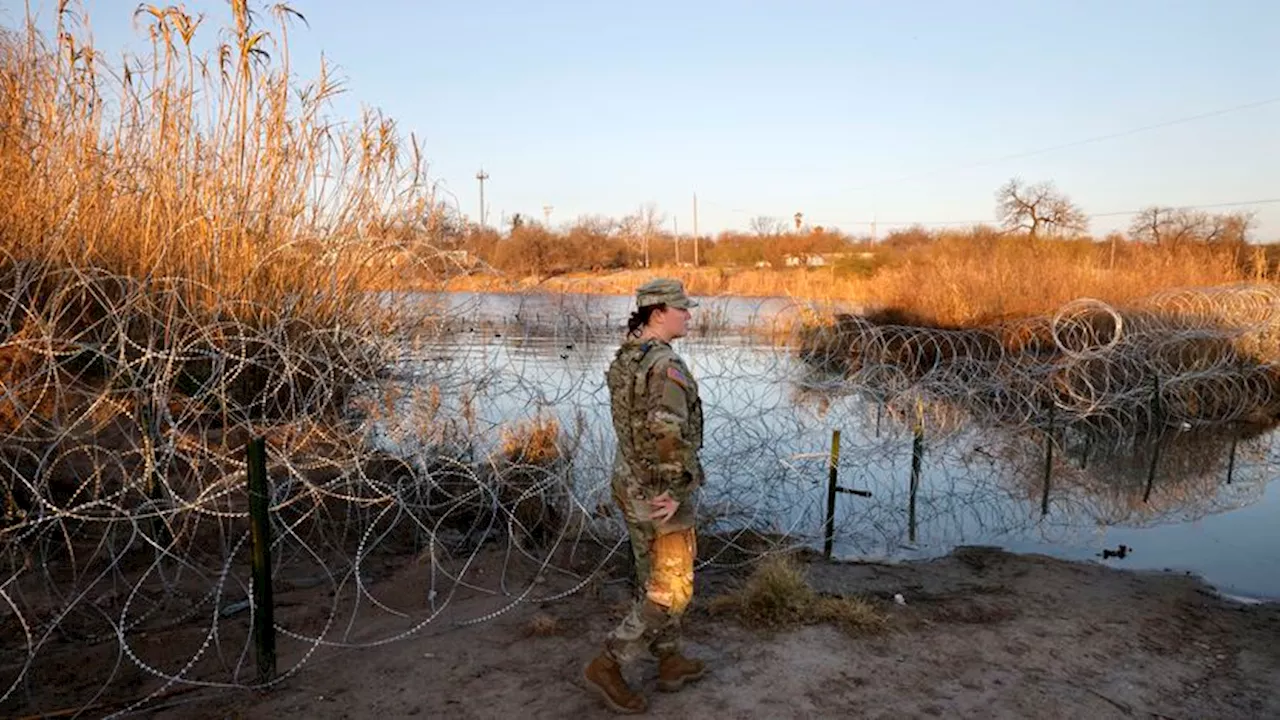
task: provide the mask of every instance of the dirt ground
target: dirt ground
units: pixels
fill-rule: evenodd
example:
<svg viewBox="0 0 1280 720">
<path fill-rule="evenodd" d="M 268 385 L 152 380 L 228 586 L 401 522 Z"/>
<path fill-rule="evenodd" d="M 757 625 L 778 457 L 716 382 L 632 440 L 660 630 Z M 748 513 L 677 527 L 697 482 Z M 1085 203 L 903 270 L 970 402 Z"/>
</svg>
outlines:
<svg viewBox="0 0 1280 720">
<path fill-rule="evenodd" d="M 655 664 L 640 662 L 629 674 L 646 689 L 653 717 L 796 718 L 846 717 L 1119 718 L 1280 718 L 1280 604 L 1248 605 L 1222 599 L 1193 578 L 1175 574 L 1141 573 L 982 548 L 962 548 L 940 560 L 894 565 L 808 563 L 809 582 L 821 593 L 871 598 L 889 615 L 889 630 L 859 638 L 819 624 L 778 632 L 750 631 L 730 616 L 708 611 L 706 599 L 738 587 L 745 571 L 707 570 L 697 578 L 699 600 L 686 625 L 688 651 L 711 664 L 709 676 L 673 695 L 655 691 Z M 462 626 L 454 621 L 479 617 L 508 605 L 512 599 L 478 589 L 456 596 L 442 615 L 410 638 L 364 649 L 320 649 L 297 674 L 267 693 L 207 689 L 158 700 L 142 718 L 401 718 L 590 718 L 611 716 L 596 697 L 585 691 L 579 670 L 623 611 L 628 590 L 624 582 L 601 583 L 549 603 L 522 603 L 490 620 Z M 423 597 L 422 568 L 410 565 L 379 580 L 380 597 Z M 569 579 L 550 578 L 536 586 L 543 596 L 573 587 Z M 373 639 L 386 630 L 369 621 L 360 633 Z"/>
</svg>

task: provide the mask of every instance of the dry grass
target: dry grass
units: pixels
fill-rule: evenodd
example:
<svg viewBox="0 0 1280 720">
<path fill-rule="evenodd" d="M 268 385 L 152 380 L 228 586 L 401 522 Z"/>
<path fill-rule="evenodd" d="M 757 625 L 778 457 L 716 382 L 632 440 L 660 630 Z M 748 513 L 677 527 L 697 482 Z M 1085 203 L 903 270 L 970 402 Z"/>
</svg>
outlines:
<svg viewBox="0 0 1280 720">
<path fill-rule="evenodd" d="M 1050 313 L 1066 302 L 1083 296 L 1121 303 L 1171 288 L 1224 285 L 1245 280 L 1260 281 L 1273 279 L 1263 248 L 1225 245 L 1192 245 L 1161 247 L 1124 242 L 1062 241 L 1030 241 L 1024 237 L 974 231 L 943 233 L 928 244 L 905 248 L 876 247 L 873 271 L 861 272 L 849 267 L 749 269 L 665 267 L 598 274 L 572 273 L 546 278 L 482 275 L 455 278 L 450 289 L 476 291 L 540 289 L 550 291 L 629 295 L 642 283 L 658 275 L 680 278 L 692 294 L 712 296 L 789 297 L 808 300 L 847 301 L 872 309 L 895 311 L 935 326 L 972 327 L 998 320 Z"/>
<path fill-rule="evenodd" d="M 527 420 L 519 421 L 502 429 L 500 444 L 500 452 L 507 461 L 514 464 L 525 464 L 549 468 L 563 457 L 561 427 L 558 420 L 553 416 L 540 413 Z"/>
<path fill-rule="evenodd" d="M 492 467 L 493 489 L 501 506 L 509 510 L 510 529 L 520 543 L 547 544 L 562 531 L 570 512 L 564 471 L 574 454 L 574 448 L 555 416 L 540 412 L 529 419 L 512 423 L 502 428 L 498 451 L 501 461 Z"/>
<path fill-rule="evenodd" d="M 629 295 L 635 292 L 635 288 L 654 277 L 674 277 L 680 279 L 691 294 L 708 296 L 731 295 L 760 297 L 775 296 L 790 296 L 811 298 L 851 298 L 856 286 L 838 277 L 830 270 L 802 270 L 734 269 L 711 267 L 691 268 L 658 267 L 645 270 L 624 270 L 605 273 L 569 273 L 546 278 L 534 278 L 478 274 L 453 278 L 448 281 L 448 289 L 455 291 L 482 292 L 538 289 L 556 292 L 573 292 L 608 295 Z"/>
<path fill-rule="evenodd" d="M 1030 242 L 1026 238 L 946 236 L 931 245 L 914 249 L 899 264 L 888 266 L 861 283 L 861 299 L 870 307 L 899 310 L 939 326 L 973 327 L 1000 320 L 1051 313 L 1066 302 L 1085 296 L 1119 304 L 1172 288 L 1224 285 L 1247 279 L 1266 279 L 1266 265 L 1254 263 L 1256 250 L 1229 246 L 1195 245 L 1168 248 L 1117 242 L 1114 257 L 1110 244 L 1081 241 Z"/>
<path fill-rule="evenodd" d="M 291 77 L 287 36 L 296 13 L 282 5 L 256 12 L 245 0 L 232 1 L 230 26 L 207 54 L 196 51 L 216 31 L 179 8 L 142 6 L 137 15 L 152 37 L 150 52 L 112 67 L 92 45 L 75 3 L 59 3 L 52 46 L 28 18 L 23 32 L 0 35 L 0 257 L 5 263 L 35 261 L 54 267 L 94 268 L 138 279 L 183 278 L 182 301 L 218 314 L 254 321 L 267 307 L 316 322 L 367 321 L 375 307 L 361 290 L 396 270 L 381 260 L 403 231 L 404 220 L 429 214 L 436 208 L 417 144 L 401 140 L 393 122 L 371 111 L 350 126 L 327 120 L 324 112 L 341 87 L 325 67 L 314 81 L 300 86 Z M 274 18 L 274 28 L 258 27 L 260 18 Z"/>
<path fill-rule="evenodd" d="M 712 613 L 732 615 L 748 627 L 771 630 L 787 629 L 803 625 L 831 623 L 854 635 L 878 632 L 887 628 L 887 617 L 873 605 L 859 598 L 820 596 L 809 585 L 802 566 L 792 555 L 774 554 L 763 559 L 739 592 L 714 598 L 709 605 Z"/>
<path fill-rule="evenodd" d="M 228 27 L 217 28 L 177 7 L 140 6 L 136 18 L 150 38 L 145 51 L 112 64 L 95 48 L 76 2 L 57 2 L 54 33 L 44 36 L 29 13 L 22 29 L 0 35 L 0 342 L 38 326 L 49 345 L 78 348 L 95 363 L 81 379 L 108 378 L 182 347 L 198 351 L 181 362 L 172 391 L 207 395 L 217 385 L 220 396 L 209 401 L 210 412 L 242 405 L 255 417 L 320 387 L 329 407 L 339 407 L 352 389 L 385 366 L 383 340 L 402 327 L 402 318 L 366 289 L 385 286 L 405 270 L 394 250 L 422 219 L 439 212 L 416 142 L 401 138 L 393 122 L 370 110 L 351 125 L 328 119 L 329 106 L 342 87 L 323 66 L 315 81 L 300 84 L 292 74 L 287 38 L 296 13 L 284 5 L 253 9 L 247 0 L 232 0 Z M 217 357 L 229 363 L 219 375 Z"/>
</svg>

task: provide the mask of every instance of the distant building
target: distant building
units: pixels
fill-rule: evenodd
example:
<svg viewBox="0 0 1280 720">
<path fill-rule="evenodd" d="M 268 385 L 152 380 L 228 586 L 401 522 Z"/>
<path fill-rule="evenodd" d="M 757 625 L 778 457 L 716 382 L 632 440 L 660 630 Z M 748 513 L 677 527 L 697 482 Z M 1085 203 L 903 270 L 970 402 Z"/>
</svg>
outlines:
<svg viewBox="0 0 1280 720">
<path fill-rule="evenodd" d="M 821 267 L 827 265 L 828 261 L 826 257 L 820 254 L 803 253 L 799 254 L 789 254 L 784 256 L 784 262 L 787 267 Z"/>
</svg>

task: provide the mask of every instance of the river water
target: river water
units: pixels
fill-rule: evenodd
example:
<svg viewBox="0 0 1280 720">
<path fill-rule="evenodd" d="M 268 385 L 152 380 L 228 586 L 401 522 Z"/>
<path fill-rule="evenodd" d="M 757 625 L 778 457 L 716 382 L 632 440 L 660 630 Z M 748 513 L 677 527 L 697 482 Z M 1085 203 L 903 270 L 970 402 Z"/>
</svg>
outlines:
<svg viewBox="0 0 1280 720">
<path fill-rule="evenodd" d="M 706 426 L 703 460 L 708 476 L 699 511 L 714 524 L 797 535 L 821 547 L 832 433 L 840 430 L 839 485 L 871 495 L 838 494 L 834 553 L 842 558 L 892 561 L 940 556 L 960 544 L 982 544 L 1125 568 L 1195 573 L 1228 595 L 1280 599 L 1280 485 L 1275 483 L 1280 457 L 1272 432 L 1233 442 L 1227 435 L 1179 434 L 1167 441 L 1152 474 L 1151 453 L 1144 448 L 1108 455 L 1061 443 L 1054 446 L 1046 501 L 1045 435 L 1027 430 L 956 426 L 925 431 L 917 486 L 912 493 L 912 425 L 861 396 L 812 386 L 808 369 L 766 332 L 807 311 L 803 304 L 784 298 L 702 298 L 691 335 L 674 344 L 696 375 L 703 394 Z M 450 317 L 448 332 L 420 344 L 398 369 L 407 386 L 435 385 L 446 400 L 468 397 L 478 435 L 494 439 L 505 426 L 540 415 L 553 415 L 574 438 L 572 473 L 575 493 L 588 509 L 607 500 L 607 476 L 614 446 L 603 374 L 620 339 L 631 297 L 516 293 L 400 296 L 393 301 Z M 1123 557 L 1102 555 L 1125 545 Z"/>
</svg>

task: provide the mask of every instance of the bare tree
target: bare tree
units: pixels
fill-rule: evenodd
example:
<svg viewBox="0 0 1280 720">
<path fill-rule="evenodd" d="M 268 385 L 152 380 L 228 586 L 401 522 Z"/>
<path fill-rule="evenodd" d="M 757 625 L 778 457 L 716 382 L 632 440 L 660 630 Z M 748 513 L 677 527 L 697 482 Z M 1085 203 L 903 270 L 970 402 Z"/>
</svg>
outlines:
<svg viewBox="0 0 1280 720">
<path fill-rule="evenodd" d="M 1141 210 L 1134 218 L 1129 229 L 1129 236 L 1135 241 L 1166 246 L 1176 246 L 1191 242 L 1228 244 L 1246 242 L 1256 219 L 1250 212 L 1211 214 L 1190 209 L 1152 206 Z"/>
<path fill-rule="evenodd" d="M 620 222 L 621 233 L 630 245 L 638 249 L 643 256 L 645 268 L 650 266 L 650 257 L 649 248 L 651 240 L 654 236 L 660 234 L 662 228 L 666 221 L 665 215 L 659 212 L 655 203 L 650 202 L 641 206 L 637 213 L 624 217 Z"/>
<path fill-rule="evenodd" d="M 781 220 L 777 218 L 768 216 L 756 216 L 751 219 L 749 225 L 750 229 L 758 236 L 763 237 L 778 235 L 783 234 L 785 227 L 785 223 Z"/>
<path fill-rule="evenodd" d="M 1208 230 L 1204 242 L 1230 244 L 1244 244 L 1248 242 L 1249 236 L 1256 226 L 1256 214 L 1251 212 L 1237 212 L 1211 215 L 1208 222 Z"/>
<path fill-rule="evenodd" d="M 997 191 L 997 217 L 1007 231 L 1026 231 L 1031 238 L 1080 234 L 1087 231 L 1088 221 L 1084 212 L 1049 181 L 1028 185 L 1018 178 L 1013 178 Z"/>
<path fill-rule="evenodd" d="M 1144 209 L 1135 217 L 1129 228 L 1130 237 L 1136 241 L 1165 246 L 1176 246 L 1191 242 L 1199 242 L 1206 236 L 1208 228 L 1208 217 L 1205 213 L 1179 208 L 1153 206 Z"/>
<path fill-rule="evenodd" d="M 616 220 L 605 216 L 597 215 L 580 215 L 563 236 L 562 241 L 566 252 L 580 267 L 595 270 L 606 268 L 624 268 L 631 264 L 633 253 Z"/>
<path fill-rule="evenodd" d="M 419 226 L 425 239 L 443 249 L 456 249 L 461 247 L 467 234 L 467 229 L 463 220 L 457 212 L 442 203 L 438 203 L 428 208 L 419 218 Z"/>
<path fill-rule="evenodd" d="M 587 233 L 602 236 L 609 236 L 619 229 L 620 222 L 610 217 L 599 215 L 589 215 L 585 214 L 579 216 L 571 227 L 571 229 L 579 229 Z"/>
</svg>

